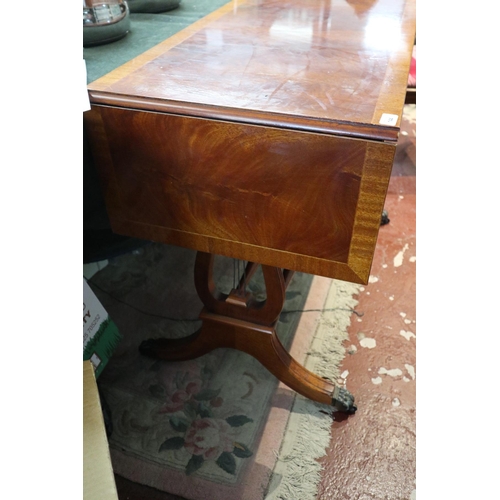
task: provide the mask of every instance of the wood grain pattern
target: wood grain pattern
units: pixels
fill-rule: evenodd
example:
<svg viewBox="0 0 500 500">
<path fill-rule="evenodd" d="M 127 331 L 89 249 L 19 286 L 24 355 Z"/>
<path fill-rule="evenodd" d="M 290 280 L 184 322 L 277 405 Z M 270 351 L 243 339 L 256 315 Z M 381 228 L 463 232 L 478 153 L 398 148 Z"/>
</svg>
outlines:
<svg viewBox="0 0 500 500">
<path fill-rule="evenodd" d="M 187 28 L 129 63 L 89 85 L 91 102 L 171 112 L 180 112 L 187 107 L 193 116 L 206 116 L 211 113 L 214 118 L 289 127 L 298 121 L 304 129 L 317 127 L 360 137 L 372 136 L 390 140 L 396 140 L 403 105 L 415 31 L 415 0 L 240 0 L 229 3 L 200 22 Z M 379 124 L 382 113 L 398 115 L 396 127 Z"/>
<path fill-rule="evenodd" d="M 415 30 L 415 0 L 249 0 L 231 2 L 89 86 L 92 110 L 84 115 L 96 165 L 101 176 L 112 227 L 117 233 L 178 245 L 268 265 L 367 284 L 392 164 L 406 88 Z M 382 112 L 398 116 L 393 126 L 379 124 Z"/>
<path fill-rule="evenodd" d="M 90 136 L 95 158 L 100 167 L 109 216 L 113 227 L 118 233 L 190 247 L 203 251 L 315 274 L 334 276 L 351 281 L 366 282 L 376 241 L 385 192 L 390 175 L 394 147 L 388 144 L 341 138 L 333 136 L 183 117 L 164 114 L 102 107 L 90 111 L 93 125 Z"/>
</svg>

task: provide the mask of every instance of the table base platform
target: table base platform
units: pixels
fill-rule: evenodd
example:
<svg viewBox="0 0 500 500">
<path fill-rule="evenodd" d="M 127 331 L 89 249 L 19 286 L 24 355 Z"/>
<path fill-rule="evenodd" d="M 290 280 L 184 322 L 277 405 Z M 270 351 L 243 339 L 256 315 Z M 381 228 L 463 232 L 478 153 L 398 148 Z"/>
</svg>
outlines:
<svg viewBox="0 0 500 500">
<path fill-rule="evenodd" d="M 248 262 L 237 287 L 227 295 L 218 291 L 213 280 L 214 255 L 198 251 L 195 264 L 195 284 L 197 292 L 204 305 L 199 317 L 203 321 L 200 329 L 191 335 L 181 339 L 151 339 L 143 342 L 139 348 L 141 353 L 150 357 L 171 361 L 181 361 L 197 358 L 217 348 L 233 348 L 244 352 L 254 357 L 279 380 L 298 393 L 311 400 L 330 405 L 342 413 L 353 414 L 357 409 L 354 403 L 354 398 L 345 388 L 335 385 L 308 370 L 290 356 L 277 336 L 276 325 L 285 302 L 286 289 L 293 275 L 293 271 L 270 266 L 261 265 L 267 294 L 265 301 L 259 301 L 250 293 L 246 291 L 247 285 L 260 264 Z"/>
</svg>

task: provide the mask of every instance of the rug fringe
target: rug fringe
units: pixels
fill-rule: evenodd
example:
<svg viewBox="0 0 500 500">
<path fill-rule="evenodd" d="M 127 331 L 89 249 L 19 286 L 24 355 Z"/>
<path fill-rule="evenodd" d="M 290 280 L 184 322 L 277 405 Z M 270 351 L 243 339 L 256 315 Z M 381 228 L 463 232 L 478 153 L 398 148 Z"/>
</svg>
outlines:
<svg viewBox="0 0 500 500">
<path fill-rule="evenodd" d="M 282 446 L 264 500 L 315 500 L 321 476 L 322 467 L 317 460 L 324 456 L 331 440 L 332 409 L 297 395 L 291 412 Z M 332 280 L 322 312 L 319 318 L 312 346 L 304 364 L 308 369 L 323 377 L 336 381 L 339 376 L 340 365 L 345 355 L 343 344 L 348 338 L 347 330 L 351 322 L 351 315 L 347 311 L 354 308 L 359 302 L 352 296 L 359 293 L 359 285 L 336 280 Z"/>
</svg>

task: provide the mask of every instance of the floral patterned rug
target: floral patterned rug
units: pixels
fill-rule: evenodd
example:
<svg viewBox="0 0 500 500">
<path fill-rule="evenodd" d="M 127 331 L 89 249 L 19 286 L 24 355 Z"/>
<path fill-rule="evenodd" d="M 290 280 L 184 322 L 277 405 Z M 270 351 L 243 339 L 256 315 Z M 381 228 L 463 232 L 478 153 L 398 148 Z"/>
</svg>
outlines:
<svg viewBox="0 0 500 500">
<path fill-rule="evenodd" d="M 133 481 L 192 500 L 231 499 L 251 500 L 284 498 L 305 500 L 315 498 L 320 469 L 316 459 L 322 455 L 329 442 L 332 417 L 332 408 L 306 400 L 277 381 L 258 361 L 246 354 L 232 349 L 218 349 L 195 360 L 175 363 L 150 359 L 139 354 L 138 347 L 144 339 L 160 337 L 178 338 L 192 333 L 201 326 L 197 316 L 202 306 L 194 288 L 193 275 L 195 252 L 177 247 L 151 243 L 139 250 L 112 260 L 88 282 L 124 337 L 98 381 L 100 389 L 110 409 L 113 430 L 109 440 L 113 466 L 116 473 Z M 345 353 L 343 345 L 359 287 L 355 285 L 296 272 L 287 290 L 287 300 L 277 328 L 280 340 L 296 359 L 320 375 L 335 379 L 339 376 L 338 367 Z M 236 264 L 232 259 L 219 258 L 215 275 L 218 288 L 227 292 L 233 285 Z M 264 294 L 261 273 L 249 285 L 257 295 Z"/>
</svg>

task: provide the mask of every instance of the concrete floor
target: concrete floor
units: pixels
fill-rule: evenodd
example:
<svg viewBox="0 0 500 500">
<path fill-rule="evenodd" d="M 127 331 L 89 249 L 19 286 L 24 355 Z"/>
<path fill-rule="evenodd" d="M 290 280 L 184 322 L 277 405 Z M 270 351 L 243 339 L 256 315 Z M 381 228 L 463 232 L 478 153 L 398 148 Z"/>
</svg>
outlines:
<svg viewBox="0 0 500 500">
<path fill-rule="evenodd" d="M 358 410 L 355 416 L 333 424 L 331 445 L 326 456 L 321 460 L 324 470 L 318 500 L 369 500 L 412 500 L 416 495 L 416 316 L 416 176 L 415 168 L 416 123 L 412 123 L 416 107 L 406 106 L 407 118 L 403 125 L 386 202 L 390 223 L 380 229 L 369 283 L 360 294 L 357 311 L 364 315 L 351 321 L 350 338 L 354 353 L 344 360 L 343 369 L 348 371 L 347 388 L 355 395 Z"/>
<path fill-rule="evenodd" d="M 324 471 L 316 500 L 413 500 L 416 496 L 416 207 L 416 109 L 414 105 L 405 106 L 405 114 L 386 202 L 390 223 L 381 227 L 371 273 L 370 283 L 360 293 L 357 311 L 363 316 L 353 318 L 350 329 L 351 354 L 346 357 L 342 367 L 348 388 L 355 396 L 359 411 L 353 416 L 333 422 L 331 443 L 326 455 L 320 460 Z M 174 500 L 178 498 L 116 477 L 120 500 Z"/>
</svg>

